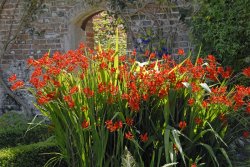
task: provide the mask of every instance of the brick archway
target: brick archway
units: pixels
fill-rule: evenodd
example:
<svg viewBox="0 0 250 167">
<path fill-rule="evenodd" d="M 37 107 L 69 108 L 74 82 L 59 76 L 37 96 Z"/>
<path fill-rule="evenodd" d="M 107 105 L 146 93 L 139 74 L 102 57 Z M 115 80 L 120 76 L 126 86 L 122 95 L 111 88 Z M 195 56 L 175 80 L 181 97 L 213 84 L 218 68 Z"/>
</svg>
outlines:
<svg viewBox="0 0 250 167">
<path fill-rule="evenodd" d="M 93 17 L 94 17 L 100 13 L 104 11 L 105 10 L 101 10 L 99 11 L 98 11 L 90 15 L 82 21 L 81 29 L 84 31 L 85 31 L 85 37 L 86 35 L 85 41 L 84 41 L 87 46 L 92 49 L 94 48 L 94 42 L 95 44 L 94 37 L 95 36 L 93 26 L 94 26 L 93 23 Z"/>
<path fill-rule="evenodd" d="M 99 40 L 108 40 L 108 37 L 105 37 L 98 40 L 96 36 L 96 32 L 98 35 L 99 29 L 98 31 L 94 31 L 94 27 L 98 19 L 101 23 L 104 19 L 105 18 L 101 16 L 103 13 L 110 13 L 104 8 L 106 7 L 99 7 L 97 8 L 93 8 L 90 12 L 85 10 L 84 12 L 80 13 L 72 19 L 69 25 L 69 30 L 67 36 L 65 37 L 69 38 L 65 40 L 65 50 L 70 49 L 74 49 L 78 47 L 79 43 L 83 42 L 86 46 L 92 49 L 94 48 L 97 43 L 97 41 L 100 42 Z M 123 45 L 123 50 L 127 48 L 127 34 L 123 32 L 122 31 L 122 36 L 125 36 L 126 40 L 126 45 L 123 40 L 122 47 Z M 114 16 L 108 15 L 114 20 L 112 21 L 116 22 L 117 18 L 114 18 Z M 127 51 L 123 51 L 124 55 Z M 100 31 L 102 31 L 103 28 L 100 28 Z M 119 38 L 125 38 L 120 36 L 119 36 Z M 109 25 L 105 28 L 110 27 Z M 114 35 L 113 38 L 111 39 L 114 39 Z M 110 24 L 112 24 L 111 21 Z M 115 31 L 116 30 L 112 31 L 115 32 Z M 118 31 L 121 32 L 120 30 Z"/>
<path fill-rule="evenodd" d="M 92 21 L 91 20 L 93 16 L 107 9 L 105 5 L 107 4 L 103 3 L 102 3 L 97 6 L 93 7 L 94 6 L 87 6 L 83 3 L 74 6 L 69 12 L 68 30 L 68 31 L 64 36 L 64 49 L 66 50 L 73 49 L 77 48 L 80 42 L 84 42 L 88 47 L 92 48 L 94 47 L 94 43 L 93 38 L 94 38 Z"/>
</svg>

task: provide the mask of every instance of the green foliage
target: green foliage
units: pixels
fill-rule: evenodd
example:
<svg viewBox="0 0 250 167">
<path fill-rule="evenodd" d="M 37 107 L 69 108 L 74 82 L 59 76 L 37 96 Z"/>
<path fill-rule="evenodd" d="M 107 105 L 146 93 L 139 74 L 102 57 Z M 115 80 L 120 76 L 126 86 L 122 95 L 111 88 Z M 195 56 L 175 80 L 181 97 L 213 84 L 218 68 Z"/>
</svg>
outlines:
<svg viewBox="0 0 250 167">
<path fill-rule="evenodd" d="M 119 35 L 119 50 L 120 54 L 126 54 L 127 44 L 127 34 L 126 34 L 123 20 L 119 17 L 118 16 L 108 12 L 103 12 L 94 17 L 93 22 L 93 27 L 95 35 L 94 37 L 95 43 L 96 47 L 97 46 L 100 44 L 105 48 L 115 48 L 116 42 L 115 43 L 116 33 L 115 35 L 116 29 L 118 29 Z"/>
<path fill-rule="evenodd" d="M 11 111 L 9 112 L 8 112 L 4 114 L 0 117 L 0 132 L 2 131 L 13 130 L 11 129 L 21 128 L 19 129 L 27 128 L 28 125 L 27 124 L 29 121 L 29 119 L 23 114 L 12 111 Z"/>
<path fill-rule="evenodd" d="M 167 166 L 190 166 L 194 164 L 198 166 L 204 165 L 209 166 L 233 166 L 228 153 L 228 146 L 232 141 L 226 138 L 244 132 L 244 137 L 248 138 L 250 117 L 245 109 L 250 97 L 249 87 L 239 86 L 232 88 L 226 86 L 231 73 L 229 69 L 223 69 L 212 55 L 204 59 L 198 56 L 196 61 L 192 62 L 189 56 L 179 64 L 170 59 L 166 56 L 161 60 L 152 61 L 150 56 L 148 62 L 142 63 L 136 62 L 131 56 L 137 57 L 134 51 L 130 57 L 123 56 L 119 57 L 117 46 L 115 51 L 99 48 L 95 53 L 81 44 L 79 50 L 70 51 L 65 54 L 56 53 L 52 56 L 46 55 L 37 60 L 29 59 L 30 64 L 35 68 L 30 81 L 36 81 L 36 73 L 42 70 L 41 76 L 49 75 L 51 79 L 47 80 L 42 88 L 32 90 L 38 101 L 38 107 L 44 115 L 48 117 L 54 125 L 55 138 L 60 149 L 60 153 L 52 161 L 63 158 L 69 166 L 77 166 L 81 167 L 90 166 L 107 166 L 134 165 L 128 162 L 137 162 L 138 166 L 148 166 L 152 167 Z M 236 119 L 234 125 L 238 126 L 231 129 L 229 123 L 235 112 L 243 119 Z M 32 82 L 35 88 L 40 82 Z M 184 59 L 186 55 L 179 53 Z M 130 153 L 126 152 L 126 146 Z"/>
<path fill-rule="evenodd" d="M 0 148 L 18 146 L 16 145 L 24 144 L 28 144 L 46 140 L 51 134 L 46 126 L 38 126 L 32 129 L 27 132 L 28 127 L 29 127 L 28 123 L 31 121 L 24 116 L 24 115 L 14 112 L 9 112 L 0 117 Z"/>
<path fill-rule="evenodd" d="M 3 167 L 43 167 L 47 160 L 53 156 L 50 154 L 44 154 L 47 153 L 54 152 L 58 150 L 55 144 L 54 143 L 46 142 L 41 142 L 39 143 L 34 143 L 36 144 L 18 146 L 13 148 L 1 149 L 0 152 L 0 166 Z M 60 167 L 66 166 L 67 165 L 60 164 Z"/>
<path fill-rule="evenodd" d="M 205 54 L 213 54 L 225 65 L 230 65 L 237 72 L 245 66 L 250 64 L 249 56 L 250 57 L 249 47 L 250 45 L 250 25 L 249 0 L 236 0 L 238 1 L 230 0 L 197 0 L 201 9 L 192 17 L 191 28 L 192 26 L 192 33 L 195 42 L 198 48 L 202 43 L 202 48 Z"/>
<path fill-rule="evenodd" d="M 248 115 L 241 115 L 241 112 L 244 112 L 244 109 L 243 111 L 239 111 L 231 114 L 233 115 L 228 120 L 229 125 L 228 132 L 229 130 L 227 137 L 226 135 L 225 139 L 228 143 L 232 143 L 229 146 L 229 158 L 232 160 L 233 166 L 242 167 L 250 167 L 250 165 L 248 161 L 250 160 L 250 141 L 247 139 L 240 137 L 242 136 L 242 132 L 244 129 L 249 127 L 249 117 L 246 116 Z M 237 130 L 237 131 L 235 130 L 236 128 Z"/>
<path fill-rule="evenodd" d="M 5 131 L 0 132 L 0 148 L 18 146 L 16 145 L 24 144 L 28 144 L 37 142 L 42 141 L 47 139 L 49 135 L 48 134 L 48 128 L 44 127 L 38 127 L 31 130 L 27 133 L 25 135 L 25 133 L 27 129 L 16 129 Z"/>
</svg>

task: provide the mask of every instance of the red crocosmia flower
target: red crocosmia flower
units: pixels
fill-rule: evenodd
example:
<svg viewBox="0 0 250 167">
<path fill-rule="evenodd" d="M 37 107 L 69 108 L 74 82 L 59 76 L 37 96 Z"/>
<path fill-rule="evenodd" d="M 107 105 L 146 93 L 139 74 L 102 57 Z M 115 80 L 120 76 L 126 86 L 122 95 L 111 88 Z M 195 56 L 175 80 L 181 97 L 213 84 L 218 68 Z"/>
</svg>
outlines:
<svg viewBox="0 0 250 167">
<path fill-rule="evenodd" d="M 114 96 L 118 94 L 118 86 L 115 86 L 111 84 L 110 83 L 109 88 L 110 94 Z"/>
<path fill-rule="evenodd" d="M 74 101 L 68 101 L 68 104 L 70 108 L 73 108 L 75 105 Z"/>
<path fill-rule="evenodd" d="M 114 131 L 118 130 L 118 126 L 112 125 L 107 129 L 111 132 L 116 132 Z"/>
<path fill-rule="evenodd" d="M 128 82 L 128 87 L 133 90 L 136 90 L 137 88 L 136 83 L 134 82 L 130 82 L 129 84 Z"/>
<path fill-rule="evenodd" d="M 72 97 L 70 96 L 64 96 L 64 99 L 67 103 L 70 108 L 72 108 L 76 105 L 75 104 Z"/>
<path fill-rule="evenodd" d="M 193 71 L 194 70 L 196 69 L 196 65 L 195 67 L 190 59 L 187 59 L 185 63 L 185 67 Z M 192 69 L 193 68 L 195 69 Z"/>
<path fill-rule="evenodd" d="M 123 125 L 122 121 L 118 121 L 114 123 L 114 125 L 115 129 L 119 129 L 123 127 Z"/>
<path fill-rule="evenodd" d="M 37 86 L 36 84 L 37 87 L 35 88 L 42 88 L 46 86 L 47 82 L 45 81 L 40 81 L 42 82 L 38 82 Z"/>
<path fill-rule="evenodd" d="M 81 125 L 83 127 L 81 128 L 85 128 L 84 129 L 89 127 L 90 123 L 88 121 L 84 120 Z"/>
<path fill-rule="evenodd" d="M 129 140 L 132 140 L 134 137 L 132 133 L 131 132 L 127 132 L 126 134 L 125 132 L 125 138 Z"/>
<path fill-rule="evenodd" d="M 36 94 L 38 96 L 42 96 L 43 94 L 43 92 L 39 90 L 38 90 Z"/>
<path fill-rule="evenodd" d="M 132 58 L 128 59 L 129 63 L 133 64 L 133 62 L 134 64 L 136 60 Z"/>
<path fill-rule="evenodd" d="M 27 59 L 27 64 L 29 65 L 33 65 L 34 63 L 34 59 L 30 58 Z"/>
<path fill-rule="evenodd" d="M 42 96 L 37 99 L 37 103 L 40 105 L 43 105 L 49 102 L 50 98 L 49 98 L 45 96 Z"/>
<path fill-rule="evenodd" d="M 132 97 L 128 100 L 129 107 L 133 110 L 131 111 L 137 112 L 135 111 L 139 111 L 140 107 L 139 102 L 140 104 L 140 99 L 134 96 L 130 96 Z"/>
<path fill-rule="evenodd" d="M 95 53 L 93 52 L 95 51 L 89 48 L 89 53 L 91 54 Z"/>
<path fill-rule="evenodd" d="M 244 131 L 243 133 L 243 137 L 246 138 L 248 138 L 250 134 L 248 131 Z"/>
<path fill-rule="evenodd" d="M 166 61 L 170 61 L 171 59 L 171 55 L 169 54 L 166 55 L 165 53 L 162 58 Z M 165 55 L 165 56 L 164 57 L 164 55 Z"/>
<path fill-rule="evenodd" d="M 191 97 L 188 101 L 188 105 L 192 106 L 195 102 L 196 101 L 192 98 Z"/>
<path fill-rule="evenodd" d="M 206 72 L 207 72 L 206 76 L 207 78 L 212 80 L 215 81 L 217 80 L 218 75 L 215 69 L 210 67 L 206 67 Z"/>
<path fill-rule="evenodd" d="M 205 108 L 208 106 L 208 102 L 206 101 L 202 101 L 202 107 Z"/>
<path fill-rule="evenodd" d="M 53 99 L 56 95 L 56 92 L 54 91 L 52 92 L 51 92 L 46 95 L 49 99 Z"/>
<path fill-rule="evenodd" d="M 47 82 L 49 79 L 50 81 L 50 76 L 47 74 L 45 74 L 42 76 L 44 81 Z"/>
<path fill-rule="evenodd" d="M 171 82 L 175 82 L 176 80 L 176 76 L 174 72 L 171 72 L 168 77 L 168 78 Z"/>
<path fill-rule="evenodd" d="M 218 67 L 217 70 L 218 73 L 223 73 L 224 71 L 223 67 Z"/>
<path fill-rule="evenodd" d="M 79 45 L 79 48 L 80 50 L 85 48 L 84 42 L 83 44 L 82 41 Z"/>
<path fill-rule="evenodd" d="M 230 78 L 230 77 L 232 73 L 232 68 L 230 67 L 226 67 L 226 70 L 221 73 L 222 77 L 227 79 Z"/>
<path fill-rule="evenodd" d="M 191 84 L 192 92 L 196 92 L 200 91 L 200 87 L 196 85 L 197 84 L 192 82 Z"/>
<path fill-rule="evenodd" d="M 106 120 L 105 123 L 105 124 L 108 128 L 110 125 L 114 125 L 113 124 L 112 120 Z"/>
<path fill-rule="evenodd" d="M 158 94 L 158 95 L 161 99 L 167 96 L 168 94 L 168 90 L 166 89 L 160 89 L 160 90 Z"/>
<path fill-rule="evenodd" d="M 146 50 L 144 54 L 146 56 L 148 56 L 150 52 L 149 50 Z"/>
<path fill-rule="evenodd" d="M 53 85 L 56 87 L 60 87 L 61 86 L 60 82 L 53 80 L 52 81 Z"/>
<path fill-rule="evenodd" d="M 133 126 L 134 122 L 132 118 L 127 117 L 126 120 L 126 124 L 129 126 Z"/>
<path fill-rule="evenodd" d="M 204 63 L 202 58 L 198 58 L 197 60 L 197 64 L 200 65 L 202 65 Z"/>
<path fill-rule="evenodd" d="M 212 55 L 208 55 L 207 58 L 210 62 L 216 62 L 216 58 Z"/>
<path fill-rule="evenodd" d="M 111 132 L 113 132 L 117 131 L 117 130 L 122 128 L 123 126 L 123 125 L 122 121 L 118 121 L 113 124 L 112 120 L 109 120 L 105 121 L 106 128 Z"/>
<path fill-rule="evenodd" d="M 78 92 L 79 90 L 78 86 L 75 86 L 70 89 L 70 94 L 73 94 Z"/>
<path fill-rule="evenodd" d="M 107 66 L 107 63 L 103 62 L 100 64 L 100 69 L 104 69 L 107 68 L 108 64 Z"/>
<path fill-rule="evenodd" d="M 143 100 L 146 101 L 149 99 L 149 95 L 147 94 L 143 94 L 142 97 Z"/>
<path fill-rule="evenodd" d="M 184 129 L 187 125 L 185 121 L 180 121 L 179 123 L 179 127 L 180 129 Z"/>
<path fill-rule="evenodd" d="M 69 65 L 67 69 L 68 72 L 72 72 L 75 68 L 75 66 L 73 65 Z"/>
<path fill-rule="evenodd" d="M 24 82 L 22 81 L 16 81 L 11 87 L 10 89 L 13 91 L 14 91 L 23 87 L 24 87 Z"/>
<path fill-rule="evenodd" d="M 8 79 L 9 82 L 13 82 L 16 81 L 17 77 L 16 74 L 12 74 L 14 75 L 11 75 Z"/>
<path fill-rule="evenodd" d="M 197 167 L 196 163 L 192 163 L 194 164 L 191 164 L 191 167 Z"/>
<path fill-rule="evenodd" d="M 175 86 L 176 91 L 177 90 L 183 88 L 184 86 L 182 82 L 183 81 L 178 81 Z"/>
<path fill-rule="evenodd" d="M 55 75 L 59 75 L 61 71 L 61 69 L 57 67 L 52 67 L 48 69 L 48 74 Z"/>
<path fill-rule="evenodd" d="M 116 72 L 116 68 L 112 67 L 110 70 L 111 73 L 115 73 Z"/>
<path fill-rule="evenodd" d="M 38 88 L 38 87 L 40 80 L 38 78 L 32 77 L 29 82 L 36 88 Z"/>
<path fill-rule="evenodd" d="M 165 54 L 163 54 L 162 59 L 165 60 L 167 59 L 167 55 Z"/>
<path fill-rule="evenodd" d="M 235 103 L 235 107 L 233 108 L 237 109 L 245 104 L 244 98 L 246 98 L 244 97 L 250 95 L 250 88 L 246 88 L 246 87 L 240 85 L 236 85 L 236 92 L 233 98 L 234 98 Z"/>
<path fill-rule="evenodd" d="M 136 56 L 136 49 L 134 49 L 132 53 L 132 56 Z"/>
<path fill-rule="evenodd" d="M 145 134 L 141 134 L 140 137 L 140 138 L 142 142 L 147 142 L 148 140 L 148 134 L 146 132 Z"/>
<path fill-rule="evenodd" d="M 197 117 L 195 119 L 195 123 L 198 125 L 202 124 L 202 119 Z"/>
<path fill-rule="evenodd" d="M 245 75 L 245 76 L 250 78 L 250 67 L 243 69 L 242 73 Z"/>
<path fill-rule="evenodd" d="M 178 49 L 178 55 L 184 55 L 185 53 L 183 49 Z"/>
<path fill-rule="evenodd" d="M 102 93 L 106 91 L 106 87 L 103 83 L 99 83 L 98 86 L 98 93 Z"/>
<path fill-rule="evenodd" d="M 122 121 L 118 121 L 118 127 L 121 128 L 123 127 L 123 122 Z"/>
<path fill-rule="evenodd" d="M 152 59 L 156 57 L 156 52 L 155 54 L 154 52 L 150 54 L 149 59 Z"/>
<path fill-rule="evenodd" d="M 93 96 L 94 96 L 94 91 L 93 91 L 89 88 L 84 88 L 83 91 L 87 98 L 89 98 Z"/>
<path fill-rule="evenodd" d="M 119 61 L 124 62 L 126 59 L 126 55 L 122 55 L 124 56 L 119 56 Z"/>
<path fill-rule="evenodd" d="M 80 73 L 80 78 L 83 80 L 85 76 L 85 74 L 83 72 L 81 75 Z"/>
</svg>

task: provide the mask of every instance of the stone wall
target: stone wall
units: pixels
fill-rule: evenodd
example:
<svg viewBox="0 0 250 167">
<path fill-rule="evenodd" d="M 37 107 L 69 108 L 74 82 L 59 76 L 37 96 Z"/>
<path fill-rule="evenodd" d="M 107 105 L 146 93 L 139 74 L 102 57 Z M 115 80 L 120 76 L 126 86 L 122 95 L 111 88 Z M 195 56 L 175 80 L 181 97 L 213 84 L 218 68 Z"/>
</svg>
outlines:
<svg viewBox="0 0 250 167">
<path fill-rule="evenodd" d="M 141 40 L 137 39 L 142 35 L 140 34 L 146 35 L 148 30 L 152 30 L 152 35 L 158 42 L 156 45 L 159 45 L 159 41 L 162 40 L 166 41 L 165 46 L 172 51 L 169 53 L 177 53 L 177 50 L 180 48 L 184 49 L 187 53 L 191 48 L 192 50 L 192 45 L 190 41 L 189 36 L 187 25 L 186 25 L 180 20 L 180 16 L 178 3 L 174 3 L 172 7 L 165 5 L 160 6 L 153 4 L 149 4 L 144 7 L 144 9 L 138 12 L 134 9 L 128 9 L 127 13 L 131 18 L 129 24 L 130 32 L 131 33 L 127 35 L 130 36 L 129 41 L 130 47 L 132 48 L 137 45 L 140 45 Z M 135 12 L 137 14 L 130 14 Z M 185 18 L 188 19 L 190 18 Z"/>
<path fill-rule="evenodd" d="M 23 28 L 17 38 L 12 43 L 10 47 L 0 62 L 3 69 L 2 73 L 7 77 L 13 73 L 20 73 L 18 76 L 26 81 L 28 81 L 26 74 L 28 74 L 26 67 L 19 67 L 21 62 L 30 57 L 38 58 L 48 51 L 52 53 L 55 51 L 63 51 L 76 48 L 81 41 L 85 41 L 90 47 L 93 47 L 93 35 L 91 21 L 91 16 L 96 13 L 106 10 L 110 10 L 109 4 L 102 0 L 101 3 L 91 5 L 82 0 L 67 1 L 61 0 L 45 0 L 41 10 L 38 11 L 37 15 L 33 16 L 33 20 L 28 27 Z M 129 30 L 128 33 L 128 45 L 131 50 L 138 43 L 137 38 L 140 33 L 145 33 L 146 28 L 159 29 L 162 33 L 162 38 L 167 38 L 168 43 L 170 41 L 173 52 L 180 47 L 185 49 L 186 51 L 192 49 L 192 47 L 188 35 L 188 28 L 179 19 L 180 17 L 178 9 L 178 1 L 174 0 L 175 7 L 167 11 L 165 6 L 160 8 L 151 3 L 142 10 L 137 11 L 137 8 L 129 7 L 124 9 L 121 14 L 127 22 Z M 15 5 L 18 0 L 8 0 L 0 18 L 0 49 L 9 37 L 12 37 L 15 31 L 9 34 L 9 29 L 12 25 L 13 30 L 17 29 L 19 22 L 24 10 L 23 6 L 24 2 L 23 2 L 18 6 Z M 0 113 L 7 110 L 19 110 L 20 108 L 8 97 L 0 86 Z M 87 25 L 85 31 L 82 28 L 83 22 L 90 19 Z M 20 95 L 25 99 L 27 95 L 21 93 Z M 21 66 L 24 66 L 25 63 L 21 63 Z M 156 2 L 152 0 L 151 2 Z"/>
</svg>

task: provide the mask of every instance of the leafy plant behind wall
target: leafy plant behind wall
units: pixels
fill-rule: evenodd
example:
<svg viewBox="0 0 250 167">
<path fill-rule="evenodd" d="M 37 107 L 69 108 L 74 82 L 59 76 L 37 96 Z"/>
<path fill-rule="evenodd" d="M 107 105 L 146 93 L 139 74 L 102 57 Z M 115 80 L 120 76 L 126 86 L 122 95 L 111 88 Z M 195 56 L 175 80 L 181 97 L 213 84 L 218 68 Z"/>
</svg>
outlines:
<svg viewBox="0 0 250 167">
<path fill-rule="evenodd" d="M 198 2 L 200 8 L 198 12 L 192 16 L 191 24 L 193 39 L 198 48 L 201 44 L 204 52 L 204 55 L 208 54 L 212 54 L 216 55 L 219 60 L 223 65 L 230 66 L 237 72 L 243 67 L 245 67 L 250 64 L 250 59 L 249 61 L 250 53 L 249 55 L 250 47 L 250 35 L 249 31 L 250 27 L 249 0 L 243 0 L 239 1 L 223 0 L 220 1 L 216 0 L 197 0 L 196 3 Z"/>
<path fill-rule="evenodd" d="M 124 21 L 117 15 L 113 14 L 110 12 L 104 11 L 106 12 L 101 12 L 101 13 L 93 17 L 93 27 L 95 35 L 94 38 L 95 42 L 95 46 L 97 46 L 100 44 L 106 48 L 110 47 L 113 48 L 116 46 L 115 41 L 116 36 L 115 35 L 116 29 L 118 29 L 119 35 L 119 42 L 120 48 L 119 52 L 122 54 L 126 54 L 127 44 L 127 36 L 124 25 Z"/>
</svg>

